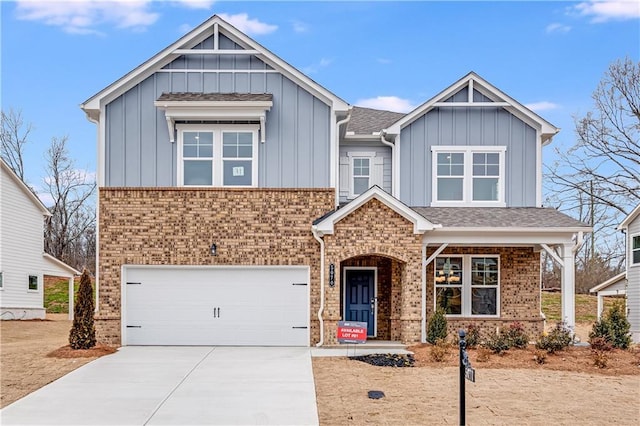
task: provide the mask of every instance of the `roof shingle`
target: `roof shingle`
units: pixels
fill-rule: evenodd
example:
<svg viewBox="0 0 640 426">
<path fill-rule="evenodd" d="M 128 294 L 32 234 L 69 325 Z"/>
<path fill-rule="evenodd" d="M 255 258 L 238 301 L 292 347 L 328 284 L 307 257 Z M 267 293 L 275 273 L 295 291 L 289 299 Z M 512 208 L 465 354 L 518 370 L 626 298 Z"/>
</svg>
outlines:
<svg viewBox="0 0 640 426">
<path fill-rule="evenodd" d="M 404 113 L 400 113 L 353 106 L 351 114 L 351 118 L 348 123 L 346 131 L 361 135 L 370 135 L 376 132 L 378 132 L 394 123 L 404 116 Z"/>
<path fill-rule="evenodd" d="M 268 93 L 259 94 L 243 93 L 207 93 L 185 92 L 172 92 L 166 93 L 167 92 L 161 94 L 157 101 L 273 101 L 273 95 Z"/>
</svg>

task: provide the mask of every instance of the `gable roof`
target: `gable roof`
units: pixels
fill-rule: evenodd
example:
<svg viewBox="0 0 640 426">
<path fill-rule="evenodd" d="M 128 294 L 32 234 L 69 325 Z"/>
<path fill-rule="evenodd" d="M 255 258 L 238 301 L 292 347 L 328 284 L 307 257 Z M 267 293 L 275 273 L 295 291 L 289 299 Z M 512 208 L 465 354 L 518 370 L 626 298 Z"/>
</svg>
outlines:
<svg viewBox="0 0 640 426">
<path fill-rule="evenodd" d="M 626 230 L 629 226 L 640 214 L 640 203 L 623 221 L 618 227 L 617 229 L 620 230 Z"/>
<path fill-rule="evenodd" d="M 59 276 L 74 275 L 80 275 L 81 272 L 72 267 L 53 256 L 47 253 L 43 253 L 43 258 L 45 262 L 43 272 L 45 275 L 49 275 L 58 276 L 58 274 L 62 274 Z"/>
<path fill-rule="evenodd" d="M 471 106 L 475 103 L 481 106 L 497 106 L 505 109 L 533 127 L 540 129 L 543 141 L 547 141 L 561 130 L 534 112 L 489 83 L 474 72 L 471 72 L 424 103 L 388 127 L 384 132 L 390 134 L 399 134 L 401 129 L 419 118 L 432 109 L 440 106 L 451 97 L 466 87 L 473 89 L 469 94 L 471 103 L 463 102 L 463 103 L 451 102 L 451 106 Z M 485 99 L 474 102 L 474 91 L 479 92 Z"/>
<path fill-rule="evenodd" d="M 50 212 L 42 202 L 25 183 L 11 168 L 4 160 L 5 159 L 0 158 L 0 169 L 6 172 L 7 174 L 25 194 L 32 202 L 42 213 L 45 216 L 51 216 Z"/>
<path fill-rule="evenodd" d="M 101 104 L 108 102 L 125 92 L 151 75 L 156 71 L 182 55 L 179 49 L 191 49 L 206 39 L 219 31 L 247 50 L 255 51 L 255 56 L 307 90 L 328 104 L 331 104 L 336 111 L 347 111 L 349 106 L 346 102 L 295 68 L 218 16 L 214 15 L 175 42 L 93 96 L 84 102 L 81 107 L 90 119 L 98 119 Z"/>
<path fill-rule="evenodd" d="M 590 289 L 589 292 L 592 293 L 598 292 L 604 290 L 617 284 L 626 279 L 626 274 L 627 273 L 623 272 L 619 274 Z"/>
<path fill-rule="evenodd" d="M 414 234 L 421 234 L 425 232 L 439 227 L 440 226 L 430 222 L 425 218 L 400 201 L 383 190 L 379 186 L 374 185 L 345 206 L 336 210 L 330 212 L 313 222 L 313 229 L 317 231 L 322 235 L 333 234 L 334 230 L 334 225 L 342 219 L 347 216 L 372 199 L 376 199 L 403 217 L 414 225 Z"/>
</svg>

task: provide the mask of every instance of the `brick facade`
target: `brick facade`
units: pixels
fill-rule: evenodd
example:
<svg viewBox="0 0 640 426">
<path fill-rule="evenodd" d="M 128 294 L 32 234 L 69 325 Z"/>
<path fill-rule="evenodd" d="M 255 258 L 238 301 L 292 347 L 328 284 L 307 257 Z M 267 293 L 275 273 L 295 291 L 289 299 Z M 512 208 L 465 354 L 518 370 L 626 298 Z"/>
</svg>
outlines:
<svg viewBox="0 0 640 426">
<path fill-rule="evenodd" d="M 469 324 L 473 323 L 481 328 L 483 333 L 495 333 L 496 328 L 506 326 L 516 321 L 522 323 L 527 333 L 533 338 L 543 331 L 544 324 L 541 314 L 540 271 L 540 254 L 529 247 L 447 247 L 440 256 L 453 255 L 468 255 L 472 254 L 485 255 L 500 255 L 500 318 L 448 318 L 449 332 L 456 335 L 460 328 L 466 329 Z M 434 261 L 427 268 L 427 318 L 434 312 Z M 428 248 L 427 257 L 431 255 L 436 248 Z"/>
<path fill-rule="evenodd" d="M 280 189 L 152 188 L 99 188 L 99 297 L 96 324 L 98 340 L 111 344 L 121 344 L 121 266 L 125 264 L 140 265 L 305 265 L 310 267 L 311 317 L 311 343 L 319 340 L 317 313 L 319 306 L 319 243 L 312 237 L 311 226 L 313 221 L 333 208 L 335 190 L 331 189 L 295 190 Z M 215 257 L 210 255 L 209 248 L 214 240 L 219 252 Z"/>
<path fill-rule="evenodd" d="M 121 343 L 121 265 L 302 265 L 310 267 L 310 345 L 319 342 L 320 334 L 317 312 L 320 306 L 320 246 L 311 233 L 311 223 L 333 208 L 335 191 L 330 189 L 124 188 L 100 188 L 99 195 L 99 298 L 96 325 L 99 341 L 116 345 Z M 411 343 L 420 342 L 422 322 L 422 235 L 413 234 L 413 224 L 378 200 L 374 198 L 334 225 L 334 233 L 323 237 L 325 244 L 325 277 L 329 277 L 329 264 L 335 264 L 335 286 L 331 287 L 325 281 L 324 345 L 336 345 L 336 323 L 343 319 L 343 276 L 345 267 L 364 266 L 377 268 L 378 287 L 377 338 Z M 521 322 L 532 336 L 542 331 L 543 323 L 540 312 L 540 256 L 530 247 L 448 247 L 442 254 L 488 254 L 500 256 L 500 318 L 483 319 L 463 318 L 448 320 L 451 333 L 474 322 L 487 332 L 516 321 Z M 433 267 L 431 262 L 426 271 L 426 298 L 427 318 L 432 314 L 434 302 Z M 210 256 L 209 247 L 214 240 L 218 248 L 217 257 Z M 429 247 L 427 257 L 436 249 Z"/>
</svg>

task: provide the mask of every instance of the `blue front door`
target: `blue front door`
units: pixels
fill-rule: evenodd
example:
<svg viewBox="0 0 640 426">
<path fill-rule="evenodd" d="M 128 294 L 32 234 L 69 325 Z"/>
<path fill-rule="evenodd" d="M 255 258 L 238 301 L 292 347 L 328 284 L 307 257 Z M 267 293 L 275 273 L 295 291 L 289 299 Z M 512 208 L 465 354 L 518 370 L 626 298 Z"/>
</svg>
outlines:
<svg viewBox="0 0 640 426">
<path fill-rule="evenodd" d="M 375 336 L 375 311 L 376 307 L 375 292 L 375 270 L 370 270 L 347 269 L 345 272 L 345 321 L 358 321 L 367 323 L 367 336 Z"/>
</svg>

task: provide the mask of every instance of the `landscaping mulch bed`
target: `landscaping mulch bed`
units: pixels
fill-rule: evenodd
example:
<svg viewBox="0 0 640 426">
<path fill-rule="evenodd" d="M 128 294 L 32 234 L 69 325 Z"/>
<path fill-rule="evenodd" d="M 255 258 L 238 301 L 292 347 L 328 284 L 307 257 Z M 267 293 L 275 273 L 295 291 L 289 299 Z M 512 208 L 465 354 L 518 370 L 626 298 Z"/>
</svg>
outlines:
<svg viewBox="0 0 640 426">
<path fill-rule="evenodd" d="M 50 352 L 45 356 L 56 358 L 93 358 L 111 354 L 116 352 L 118 348 L 100 344 L 88 349 L 73 349 L 68 345 L 59 348 Z"/>
</svg>

